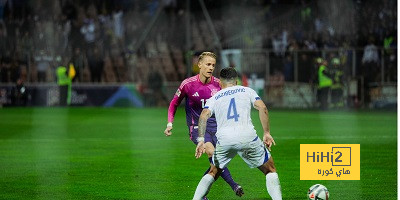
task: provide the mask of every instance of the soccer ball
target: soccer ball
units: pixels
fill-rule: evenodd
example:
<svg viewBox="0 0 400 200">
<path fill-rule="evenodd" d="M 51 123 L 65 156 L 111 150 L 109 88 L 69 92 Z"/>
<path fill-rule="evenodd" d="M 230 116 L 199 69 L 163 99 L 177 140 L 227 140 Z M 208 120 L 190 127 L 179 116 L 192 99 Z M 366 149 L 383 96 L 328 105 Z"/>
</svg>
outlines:
<svg viewBox="0 0 400 200">
<path fill-rule="evenodd" d="M 308 191 L 307 196 L 309 200 L 328 200 L 329 198 L 329 192 L 327 188 L 323 185 L 319 184 L 314 184 L 316 185 L 311 186 Z"/>
</svg>

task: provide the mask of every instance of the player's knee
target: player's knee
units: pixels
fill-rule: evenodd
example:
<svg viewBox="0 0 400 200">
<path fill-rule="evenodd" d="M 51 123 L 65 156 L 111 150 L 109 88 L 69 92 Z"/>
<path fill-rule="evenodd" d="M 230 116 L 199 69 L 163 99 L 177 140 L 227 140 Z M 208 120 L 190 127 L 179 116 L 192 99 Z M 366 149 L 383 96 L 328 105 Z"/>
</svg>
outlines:
<svg viewBox="0 0 400 200">
<path fill-rule="evenodd" d="M 273 172 L 276 172 L 276 169 L 274 165 L 270 166 L 268 166 L 267 169 L 267 173 L 266 174 Z"/>
<path fill-rule="evenodd" d="M 276 172 L 276 169 L 274 163 L 272 159 L 269 159 L 268 161 L 258 168 L 265 174 L 263 175 L 267 175 L 269 173 Z"/>
<path fill-rule="evenodd" d="M 220 173 L 221 170 L 217 170 L 219 169 L 213 165 L 212 165 L 208 173 L 214 177 L 217 177 Z"/>
</svg>

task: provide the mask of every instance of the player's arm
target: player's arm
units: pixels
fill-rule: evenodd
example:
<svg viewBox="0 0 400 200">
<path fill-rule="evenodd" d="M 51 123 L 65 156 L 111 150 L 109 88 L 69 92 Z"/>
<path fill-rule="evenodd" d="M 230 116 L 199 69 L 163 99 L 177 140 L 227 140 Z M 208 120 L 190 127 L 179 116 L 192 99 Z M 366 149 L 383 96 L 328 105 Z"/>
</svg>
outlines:
<svg viewBox="0 0 400 200">
<path fill-rule="evenodd" d="M 181 85 L 178 89 L 170 103 L 168 110 L 168 121 L 167 126 L 164 132 L 165 135 L 168 136 L 172 135 L 172 131 L 173 127 L 174 116 L 178 107 L 185 96 L 183 86 Z"/>
<path fill-rule="evenodd" d="M 196 148 L 195 157 L 198 158 L 205 152 L 204 141 L 204 137 L 206 129 L 207 124 L 207 120 L 211 117 L 212 113 L 209 109 L 205 108 L 206 109 L 203 109 L 201 114 L 199 118 L 198 125 L 198 136 L 197 141 L 198 143 Z"/>
<path fill-rule="evenodd" d="M 262 125 L 264 134 L 263 135 L 263 141 L 269 151 L 271 151 L 271 147 L 273 143 L 275 146 L 275 142 L 273 138 L 270 133 L 269 116 L 267 107 L 261 99 L 259 99 L 254 102 L 254 108 L 258 110 L 259 111 L 259 115 L 260 121 Z"/>
</svg>

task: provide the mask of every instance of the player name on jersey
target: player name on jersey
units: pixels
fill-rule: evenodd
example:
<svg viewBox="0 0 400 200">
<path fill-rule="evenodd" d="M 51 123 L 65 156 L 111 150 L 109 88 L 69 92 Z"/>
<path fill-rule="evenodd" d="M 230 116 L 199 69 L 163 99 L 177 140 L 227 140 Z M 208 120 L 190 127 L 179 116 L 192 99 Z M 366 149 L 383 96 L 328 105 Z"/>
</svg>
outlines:
<svg viewBox="0 0 400 200">
<path fill-rule="evenodd" d="M 237 88 L 239 89 L 228 90 L 216 96 L 215 95 L 215 100 L 217 100 L 221 97 L 230 95 L 240 92 L 245 92 L 245 88 Z"/>
</svg>

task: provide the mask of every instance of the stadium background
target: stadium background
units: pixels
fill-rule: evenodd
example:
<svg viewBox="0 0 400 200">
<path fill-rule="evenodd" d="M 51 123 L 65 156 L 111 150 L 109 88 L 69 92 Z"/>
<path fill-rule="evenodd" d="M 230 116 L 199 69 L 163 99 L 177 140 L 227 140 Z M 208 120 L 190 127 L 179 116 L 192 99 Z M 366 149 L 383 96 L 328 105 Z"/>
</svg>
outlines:
<svg viewBox="0 0 400 200">
<path fill-rule="evenodd" d="M 322 1 L 314 0 L 229 1 L 211 0 L 92 1 L 6 0 L 0 2 L 0 106 L 0 155 L 0 199 L 24 198 L 49 199 L 186 199 L 191 197 L 206 161 L 194 161 L 191 151 L 194 147 L 187 138 L 183 110 L 179 109 L 172 138 L 162 138 L 166 122 L 166 106 L 182 80 L 196 72 L 196 56 L 203 51 L 213 51 L 218 55 L 216 72 L 222 67 L 235 66 L 244 77 L 248 85 L 256 90 L 270 108 L 272 131 L 278 144 L 273 152 L 281 178 L 284 199 L 304 199 L 307 188 L 317 182 L 325 184 L 331 192 L 333 199 L 375 199 L 383 196 L 388 199 L 396 199 L 397 191 L 397 114 L 397 1 L 391 0 L 380 1 L 364 0 Z M 298 165 L 298 152 L 300 143 L 361 143 L 361 181 L 300 181 Z M 315 59 L 320 56 L 330 62 L 334 58 L 339 58 L 344 71 L 344 107 L 331 109 L 324 112 L 318 110 Z M 250 170 L 237 159 L 232 164 L 232 175 L 247 187 L 246 199 L 261 199 L 266 197 L 264 182 L 258 173 Z M 73 63 L 77 73 L 72 83 L 71 107 L 59 109 L 60 93 L 56 80 L 56 67 Z M 232 192 L 219 180 L 210 195 L 214 199 L 234 199 Z M 366 63 L 366 48 L 372 43 L 376 58 Z M 18 84 L 23 84 L 26 90 L 22 96 L 17 95 Z"/>
</svg>

